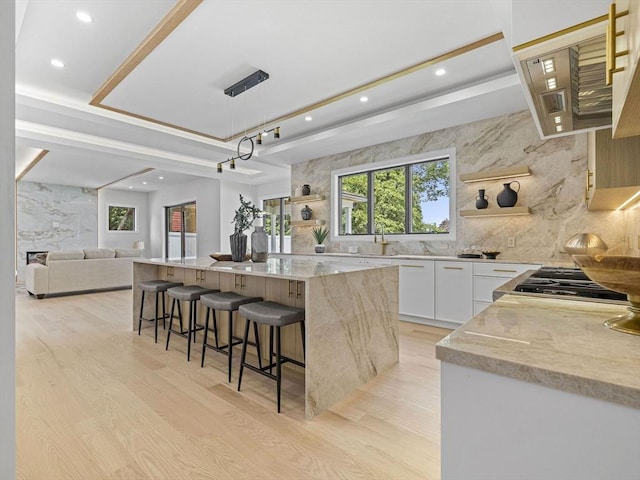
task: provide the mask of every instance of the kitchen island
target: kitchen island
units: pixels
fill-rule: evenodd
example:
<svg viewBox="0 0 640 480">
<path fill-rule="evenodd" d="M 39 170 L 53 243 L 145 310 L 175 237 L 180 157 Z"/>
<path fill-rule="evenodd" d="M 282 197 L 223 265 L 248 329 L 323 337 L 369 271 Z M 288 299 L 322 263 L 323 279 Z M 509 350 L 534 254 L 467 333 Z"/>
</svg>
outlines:
<svg viewBox="0 0 640 480">
<path fill-rule="evenodd" d="M 271 258 L 265 263 L 237 262 L 217 262 L 209 258 L 176 261 L 139 258 L 134 261 L 133 284 L 132 327 L 137 331 L 141 291 L 135 287 L 142 280 L 163 279 L 182 282 L 186 285 L 197 285 L 254 296 L 280 303 L 305 308 L 305 351 L 303 356 L 299 330 L 294 334 L 291 327 L 283 329 L 283 354 L 305 362 L 305 418 L 310 419 L 332 406 L 357 388 L 397 362 L 399 358 L 398 341 L 398 266 L 351 265 L 328 261 L 311 262 L 293 259 Z M 145 318 L 154 317 L 152 301 L 145 302 Z M 235 322 L 236 332 L 240 332 L 244 322 Z M 204 309 L 200 309 L 200 323 L 204 324 Z M 268 354 L 263 348 L 262 356 L 266 361 Z M 267 339 L 265 329 L 260 336 Z"/>
<path fill-rule="evenodd" d="M 579 479 L 640 479 L 640 337 L 612 331 L 602 325 L 605 320 L 627 312 L 623 305 L 512 295 L 506 295 L 437 344 L 436 355 L 441 361 L 442 443 L 442 479 L 485 479 L 500 480 L 556 478 Z"/>
</svg>

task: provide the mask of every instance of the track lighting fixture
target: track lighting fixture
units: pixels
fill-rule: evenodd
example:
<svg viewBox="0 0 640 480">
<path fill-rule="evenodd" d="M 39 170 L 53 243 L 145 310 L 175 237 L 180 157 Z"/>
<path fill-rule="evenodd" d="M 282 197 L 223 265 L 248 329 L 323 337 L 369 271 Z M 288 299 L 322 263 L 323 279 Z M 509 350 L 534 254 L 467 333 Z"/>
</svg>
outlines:
<svg viewBox="0 0 640 480">
<path fill-rule="evenodd" d="M 262 145 L 262 139 L 268 132 L 274 132 L 274 139 L 280 139 L 280 127 L 275 127 L 270 129 L 261 131 L 251 136 L 243 136 L 238 143 L 237 150 L 237 155 L 217 164 L 217 172 L 222 174 L 222 167 L 224 163 L 230 163 L 230 169 L 234 170 L 236 165 L 234 161 L 238 159 L 247 160 L 252 157 L 255 148 L 254 139 L 255 137 L 257 145 Z M 249 142 L 249 151 L 245 153 L 241 153 L 241 148 L 243 144 Z"/>
</svg>

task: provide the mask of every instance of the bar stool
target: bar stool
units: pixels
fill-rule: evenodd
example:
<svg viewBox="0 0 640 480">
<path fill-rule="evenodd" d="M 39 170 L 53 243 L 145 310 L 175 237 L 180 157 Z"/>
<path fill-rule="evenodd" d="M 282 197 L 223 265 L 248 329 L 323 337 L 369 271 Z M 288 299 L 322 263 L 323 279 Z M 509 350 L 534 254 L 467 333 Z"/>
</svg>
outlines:
<svg viewBox="0 0 640 480">
<path fill-rule="evenodd" d="M 157 343 L 158 335 L 158 321 L 161 317 L 163 321 L 163 330 L 165 327 L 165 321 L 168 316 L 166 313 L 165 300 L 165 292 L 170 288 L 184 285 L 180 282 L 171 282 L 163 280 L 150 280 L 148 281 L 143 281 L 138 283 L 137 286 L 142 292 L 138 330 L 138 336 L 141 332 L 141 325 L 143 320 L 155 322 L 155 343 Z M 155 318 L 143 318 L 145 292 L 155 293 Z M 158 316 L 159 293 L 162 293 L 162 317 Z"/>
<path fill-rule="evenodd" d="M 237 311 L 240 305 L 262 301 L 263 297 L 253 297 L 240 295 L 234 292 L 221 292 L 202 295 L 200 298 L 201 303 L 207 307 L 201 363 L 201 367 L 204 367 L 205 356 L 207 348 L 228 356 L 228 381 L 231 382 L 233 347 L 242 344 L 242 339 L 233 335 L 233 313 Z M 226 345 L 219 345 L 217 326 L 216 311 L 228 311 L 228 337 Z M 256 346 L 259 365 L 262 368 L 259 339 L 258 326 L 254 322 L 254 334 L 255 342 L 247 342 L 251 345 Z M 215 345 L 208 344 L 207 341 L 209 326 L 210 311 L 213 311 L 213 329 L 215 340 Z"/>
<path fill-rule="evenodd" d="M 193 334 L 194 344 L 196 340 L 196 332 L 205 328 L 201 326 L 197 326 L 197 303 L 201 295 L 209 293 L 220 292 L 216 289 L 207 289 L 203 287 L 195 285 L 189 285 L 187 286 L 180 286 L 169 288 L 167 291 L 168 296 L 173 299 L 171 309 L 169 328 L 167 333 L 166 350 L 168 350 L 171 333 L 184 337 L 188 340 L 187 349 L 187 360 L 190 361 L 191 339 Z M 188 301 L 190 305 L 188 329 L 185 331 L 183 327 L 182 316 L 180 304 L 181 301 Z M 180 330 L 179 332 L 172 329 L 174 308 L 177 302 L 178 306 L 178 316 L 180 324 Z"/>
<path fill-rule="evenodd" d="M 269 301 L 264 301 L 240 305 L 238 311 L 246 319 L 241 357 L 238 386 L 240 392 L 243 371 L 245 367 L 271 379 L 276 380 L 277 388 L 277 410 L 280 414 L 281 396 L 281 364 L 289 362 L 305 368 L 305 364 L 281 354 L 281 340 L 280 331 L 281 327 L 292 324 L 300 323 L 302 336 L 303 354 L 304 354 L 305 335 L 304 322 L 305 313 L 304 309 L 284 305 Z M 250 323 L 269 325 L 270 332 L 269 353 L 269 366 L 259 367 L 246 363 L 246 357 L 247 341 Z M 273 352 L 273 340 L 274 326 L 276 334 L 276 353 Z M 276 366 L 276 376 L 272 374 L 272 366 Z M 274 354 L 276 358 L 276 364 L 272 363 Z"/>
</svg>

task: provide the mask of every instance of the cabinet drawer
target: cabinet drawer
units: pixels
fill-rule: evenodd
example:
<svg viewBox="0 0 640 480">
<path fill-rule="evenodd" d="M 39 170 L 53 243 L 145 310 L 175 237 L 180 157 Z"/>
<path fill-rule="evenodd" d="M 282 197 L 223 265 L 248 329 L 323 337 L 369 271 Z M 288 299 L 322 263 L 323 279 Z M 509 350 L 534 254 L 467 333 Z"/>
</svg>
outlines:
<svg viewBox="0 0 640 480">
<path fill-rule="evenodd" d="M 473 266 L 474 270 L 474 275 L 489 276 L 513 278 L 529 270 L 536 269 L 540 267 L 539 265 L 523 264 L 495 263 L 481 262 L 475 263 L 475 261 Z"/>
</svg>

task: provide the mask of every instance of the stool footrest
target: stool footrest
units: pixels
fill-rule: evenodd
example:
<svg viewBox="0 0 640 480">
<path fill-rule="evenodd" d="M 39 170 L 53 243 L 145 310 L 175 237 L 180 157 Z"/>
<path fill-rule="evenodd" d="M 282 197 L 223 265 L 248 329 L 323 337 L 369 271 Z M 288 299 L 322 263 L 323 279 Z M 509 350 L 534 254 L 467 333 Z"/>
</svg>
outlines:
<svg viewBox="0 0 640 480">
<path fill-rule="evenodd" d="M 171 329 L 170 332 L 173 334 L 181 336 L 184 338 L 188 338 L 189 330 L 178 331 L 178 330 Z M 204 330 L 204 326 L 197 326 L 191 331 L 194 332 Z"/>
</svg>

